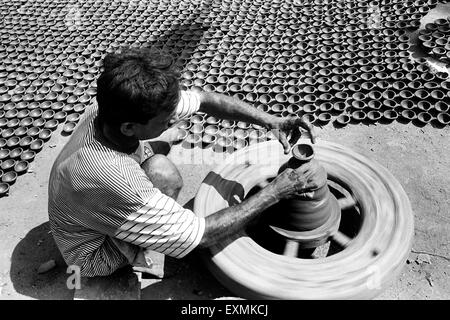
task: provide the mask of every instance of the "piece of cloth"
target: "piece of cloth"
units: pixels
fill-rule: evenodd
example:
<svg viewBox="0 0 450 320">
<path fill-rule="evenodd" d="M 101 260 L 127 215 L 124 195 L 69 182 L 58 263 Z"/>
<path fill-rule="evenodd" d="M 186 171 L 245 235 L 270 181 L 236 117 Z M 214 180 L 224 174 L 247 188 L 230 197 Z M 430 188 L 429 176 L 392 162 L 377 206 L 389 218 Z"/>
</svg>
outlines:
<svg viewBox="0 0 450 320">
<path fill-rule="evenodd" d="M 185 209 L 173 199 L 161 193 L 151 182 L 140 166 L 153 153 L 147 144 L 143 141 L 132 155 L 110 149 L 96 139 L 94 123 L 98 107 L 94 104 L 86 108 L 85 116 L 55 161 L 50 174 L 48 193 L 48 205 L 50 225 L 54 239 L 67 264 L 80 266 L 81 276 L 96 276 L 109 275 L 122 266 L 141 260 L 144 250 L 152 250 L 176 258 L 182 258 L 197 246 L 204 232 L 205 224 L 204 218 L 196 216 L 192 211 Z M 191 91 L 182 91 L 180 101 L 177 107 L 177 114 L 180 119 L 198 111 L 200 103 L 198 94 Z"/>
</svg>

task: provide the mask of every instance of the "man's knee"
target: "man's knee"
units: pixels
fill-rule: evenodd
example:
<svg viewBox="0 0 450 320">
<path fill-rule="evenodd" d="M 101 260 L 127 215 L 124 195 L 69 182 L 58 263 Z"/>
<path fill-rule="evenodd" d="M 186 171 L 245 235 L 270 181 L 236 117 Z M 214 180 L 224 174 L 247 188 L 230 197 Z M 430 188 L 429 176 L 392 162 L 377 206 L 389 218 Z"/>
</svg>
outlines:
<svg viewBox="0 0 450 320">
<path fill-rule="evenodd" d="M 183 180 L 178 170 L 174 164 L 166 156 L 159 154 L 155 154 L 144 162 L 141 167 L 146 173 L 153 185 L 157 188 L 163 193 L 175 199 L 177 198 L 180 191 L 183 186 Z"/>
</svg>

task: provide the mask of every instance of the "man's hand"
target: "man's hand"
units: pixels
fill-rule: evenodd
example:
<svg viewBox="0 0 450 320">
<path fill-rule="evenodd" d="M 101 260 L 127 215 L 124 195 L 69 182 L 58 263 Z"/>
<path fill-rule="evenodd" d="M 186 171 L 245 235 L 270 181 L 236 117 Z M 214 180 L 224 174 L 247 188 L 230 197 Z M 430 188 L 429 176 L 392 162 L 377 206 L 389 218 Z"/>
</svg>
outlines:
<svg viewBox="0 0 450 320">
<path fill-rule="evenodd" d="M 159 154 L 168 155 L 173 144 L 179 142 L 183 139 L 183 133 L 180 128 L 176 127 L 172 127 L 165 131 L 159 136 L 153 139 L 146 140 L 150 145 L 152 149 L 155 154 Z"/>
<path fill-rule="evenodd" d="M 271 183 L 274 188 L 275 188 L 277 196 L 281 199 L 288 199 L 300 196 L 308 196 L 308 193 L 317 189 L 325 184 L 327 180 L 327 176 L 326 171 L 322 169 L 322 168 L 317 160 L 312 160 L 296 169 L 291 169 L 289 168 L 285 170 L 274 179 Z"/>
<path fill-rule="evenodd" d="M 180 141 L 184 138 L 183 137 L 181 129 L 176 126 L 170 128 L 165 131 L 159 136 L 153 139 L 152 139 L 148 141 L 162 141 L 167 143 L 171 145 Z"/>
<path fill-rule="evenodd" d="M 268 129 L 273 131 L 273 133 L 278 139 L 283 146 L 285 154 L 288 154 L 291 148 L 291 146 L 295 144 L 302 135 L 301 129 L 305 130 L 309 133 L 312 143 L 315 143 L 316 134 L 312 125 L 300 118 L 295 118 L 291 117 L 285 118 L 276 117 L 274 116 L 268 124 Z M 290 134 L 290 138 L 288 142 L 288 140 Z"/>
</svg>

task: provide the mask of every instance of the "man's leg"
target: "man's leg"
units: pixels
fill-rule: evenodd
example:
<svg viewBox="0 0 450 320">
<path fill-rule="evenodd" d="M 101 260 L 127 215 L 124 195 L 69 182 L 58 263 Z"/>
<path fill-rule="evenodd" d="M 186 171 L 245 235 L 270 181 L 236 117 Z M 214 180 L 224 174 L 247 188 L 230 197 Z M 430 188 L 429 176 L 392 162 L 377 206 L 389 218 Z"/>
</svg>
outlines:
<svg viewBox="0 0 450 320">
<path fill-rule="evenodd" d="M 158 188 L 162 193 L 176 200 L 183 185 L 183 181 L 181 175 L 176 167 L 166 156 L 159 154 L 155 154 L 145 161 L 141 166 L 148 176 L 154 187 Z M 137 257 L 134 264 L 135 266 L 135 270 L 161 278 L 166 278 L 173 275 L 177 272 L 178 265 L 173 263 L 167 263 L 167 259 L 163 254 L 150 250 L 143 250 Z"/>
<path fill-rule="evenodd" d="M 141 166 L 146 173 L 155 188 L 157 188 L 164 194 L 176 200 L 183 185 L 183 181 L 181 175 L 175 165 L 166 156 L 159 154 L 155 154 L 145 161 Z"/>
</svg>

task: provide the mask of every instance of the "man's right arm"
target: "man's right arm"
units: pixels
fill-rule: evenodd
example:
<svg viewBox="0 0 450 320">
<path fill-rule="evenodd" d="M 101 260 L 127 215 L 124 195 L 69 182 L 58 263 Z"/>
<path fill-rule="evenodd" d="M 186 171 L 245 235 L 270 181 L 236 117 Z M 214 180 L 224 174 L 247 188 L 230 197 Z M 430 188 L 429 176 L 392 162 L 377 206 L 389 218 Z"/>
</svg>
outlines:
<svg viewBox="0 0 450 320">
<path fill-rule="evenodd" d="M 320 172 L 318 162 L 314 160 L 296 169 L 287 169 L 280 174 L 270 183 L 256 194 L 241 202 L 240 204 L 220 210 L 206 217 L 205 226 L 205 231 L 198 247 L 208 247 L 227 237 L 236 233 L 246 225 L 251 220 L 271 206 L 275 204 L 282 199 L 288 199 L 318 188 L 318 186 L 323 185 L 323 180 L 327 177 L 316 173 Z"/>
</svg>

